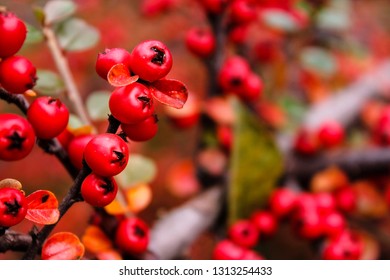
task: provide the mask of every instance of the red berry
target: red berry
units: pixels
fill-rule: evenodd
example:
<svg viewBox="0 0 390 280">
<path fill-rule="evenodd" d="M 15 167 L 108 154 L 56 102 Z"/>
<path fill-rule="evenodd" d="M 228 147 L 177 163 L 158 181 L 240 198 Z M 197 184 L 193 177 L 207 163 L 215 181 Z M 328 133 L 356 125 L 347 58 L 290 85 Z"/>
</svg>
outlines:
<svg viewBox="0 0 390 280">
<path fill-rule="evenodd" d="M 244 253 L 243 256 L 239 259 L 242 260 L 264 260 L 264 257 L 259 254 L 256 252 L 255 251 L 246 249 L 245 251 L 244 249 Z"/>
<path fill-rule="evenodd" d="M 115 240 L 116 244 L 120 249 L 129 254 L 140 254 L 146 251 L 149 241 L 149 227 L 140 219 L 135 217 L 133 218 L 128 218 L 120 222 L 115 235 Z"/>
<path fill-rule="evenodd" d="M 255 19 L 256 19 L 257 11 L 256 13 L 256 8 L 251 1 L 245 0 L 235 0 L 230 6 L 230 17 L 233 22 L 240 23 L 247 23 Z"/>
<path fill-rule="evenodd" d="M 62 131 L 64 131 L 67 126 L 69 118 L 69 112 L 66 106 L 58 99 L 50 97 L 44 96 L 46 97 L 40 97 L 34 100 L 31 104 L 27 112 L 27 118 L 30 123 L 33 127 L 36 134 L 38 138 L 45 139 L 50 139 L 60 135 Z"/>
<path fill-rule="evenodd" d="M 105 177 L 111 177 L 116 175 L 120 173 L 126 166 L 128 161 L 129 153 L 128 147 L 124 140 L 118 136 L 114 134 L 105 133 L 96 136 L 85 146 L 84 153 L 84 158 L 86 162 L 95 174 Z"/>
<path fill-rule="evenodd" d="M 0 114 L 0 160 L 12 161 L 21 159 L 27 156 L 32 150 L 34 146 L 35 140 L 35 134 L 33 129 L 29 122 L 25 119 L 15 114 Z"/>
<path fill-rule="evenodd" d="M 119 87 L 113 91 L 109 100 L 109 107 L 112 115 L 122 123 L 129 124 L 135 124 L 145 120 L 149 117 L 154 113 L 154 104 L 152 95 L 147 87 L 139 83 L 133 83 L 124 87 Z"/>
<path fill-rule="evenodd" d="M 252 215 L 251 219 L 252 223 L 256 226 L 259 231 L 260 235 L 271 236 L 275 234 L 277 230 L 278 226 L 278 222 L 276 218 L 271 212 L 267 211 L 257 211 Z"/>
<path fill-rule="evenodd" d="M 164 77 L 168 74 L 172 67 L 173 62 L 172 60 L 172 56 L 169 50 L 162 42 L 154 40 L 149 40 L 141 43 L 135 47 L 131 53 L 131 63 L 132 71 L 140 77 L 140 79 L 151 82 L 155 81 Z"/>
<path fill-rule="evenodd" d="M 318 139 L 321 145 L 325 148 L 333 148 L 338 146 L 343 142 L 344 138 L 344 130 L 342 126 L 339 123 L 335 122 L 325 122 L 320 128 L 318 134 Z"/>
<path fill-rule="evenodd" d="M 238 44 L 242 44 L 246 41 L 248 34 L 250 25 L 248 24 L 233 24 L 235 25 L 231 26 L 228 35 L 228 39 L 233 43 Z"/>
<path fill-rule="evenodd" d="M 356 207 L 356 201 L 357 199 L 356 194 L 353 188 L 348 186 L 337 190 L 334 195 L 335 197 L 337 208 L 344 212 L 349 213 L 354 211 Z"/>
<path fill-rule="evenodd" d="M 129 69 L 130 72 L 131 68 L 131 58 L 130 53 L 126 50 L 122 48 L 112 48 L 110 49 L 105 49 L 104 52 L 99 53 L 97 59 L 95 67 L 96 71 L 100 77 L 101 77 L 106 80 L 107 80 L 107 75 L 109 71 L 114 65 L 122 63 L 123 64 Z"/>
<path fill-rule="evenodd" d="M 145 120 L 135 124 L 121 124 L 122 129 L 130 140 L 139 142 L 146 141 L 147 141 L 153 138 L 156 134 L 158 130 L 158 128 L 157 121 L 158 123 L 157 115 L 152 115 Z"/>
<path fill-rule="evenodd" d="M 0 12 L 0 42 L 4 42 L 0 46 L 0 58 L 5 58 L 11 56 L 15 54 L 19 51 L 23 44 L 25 40 L 27 32 L 27 28 L 23 21 L 22 21 L 12 13 L 8 12 Z"/>
<path fill-rule="evenodd" d="M 258 100 L 261 96 L 263 88 L 263 83 L 261 79 L 257 74 L 252 73 L 245 79 L 244 84 L 244 86 L 243 91 L 237 93 L 243 99 L 247 101 L 254 101 Z"/>
<path fill-rule="evenodd" d="M 82 163 L 83 159 L 84 150 L 86 146 L 95 136 L 93 135 L 80 135 L 75 137 L 70 141 L 67 149 L 69 157 L 72 163 L 77 169 L 81 169 L 83 165 Z"/>
<path fill-rule="evenodd" d="M 237 245 L 231 241 L 229 240 L 223 240 L 219 242 L 218 242 L 213 251 L 212 259 L 217 260 L 238 260 L 244 257 L 245 253 L 247 249 Z"/>
<path fill-rule="evenodd" d="M 221 125 L 217 126 L 217 139 L 220 145 L 230 152 L 231 148 L 232 150 L 234 137 L 233 133 L 233 130 L 230 126 L 224 125 Z"/>
<path fill-rule="evenodd" d="M 187 32 L 186 39 L 186 45 L 189 50 L 196 55 L 200 56 L 201 57 L 207 57 L 211 55 L 214 51 L 216 43 L 215 40 L 213 33 L 209 30 L 201 29 L 196 27 L 191 29 Z"/>
<path fill-rule="evenodd" d="M 0 62 L 0 83 L 2 87 L 6 90 L 11 93 L 23 93 L 28 90 L 34 87 L 37 79 L 36 74 L 36 69 L 32 63 L 27 59 L 21 56 L 12 56 L 7 58 Z"/>
<path fill-rule="evenodd" d="M 311 156 L 317 153 L 319 149 L 319 144 L 316 135 L 305 129 L 301 129 L 297 134 L 295 139 L 294 142 L 294 149 L 298 154 L 307 156 Z"/>
<path fill-rule="evenodd" d="M 293 226 L 299 236 L 306 239 L 313 239 L 321 237 L 324 232 L 323 222 L 322 218 L 317 210 L 315 209 L 309 211 L 301 212 L 297 213 L 294 217 Z"/>
<path fill-rule="evenodd" d="M 345 230 L 346 226 L 346 222 L 344 216 L 337 212 L 333 212 L 325 215 L 323 219 L 324 232 L 327 236 L 331 237 L 335 237 L 339 235 Z"/>
<path fill-rule="evenodd" d="M 220 72 L 218 76 L 218 82 L 222 89 L 226 92 L 232 92 L 236 93 L 239 92 L 243 92 L 245 88 L 245 82 L 248 76 L 251 72 L 248 62 L 243 58 L 238 56 L 234 56 L 227 59 L 222 66 Z"/>
<path fill-rule="evenodd" d="M 259 232 L 255 225 L 248 220 L 239 220 L 229 227 L 228 234 L 229 238 L 235 243 L 240 246 L 247 248 L 253 247 L 257 244 L 259 237 Z"/>
<path fill-rule="evenodd" d="M 85 201 L 91 205 L 95 207 L 103 207 L 111 203 L 115 199 L 118 189 L 117 185 L 113 177 L 106 178 L 108 177 L 102 177 L 92 173 L 85 178 L 81 186 L 81 193 Z"/>
<path fill-rule="evenodd" d="M 141 4 L 141 12 L 143 16 L 148 16 L 150 17 L 155 16 L 170 9 L 173 5 L 174 4 L 174 0 L 143 0 Z"/>
<path fill-rule="evenodd" d="M 344 232 L 337 237 L 329 240 L 324 249 L 323 254 L 323 258 L 326 260 L 355 260 L 360 259 L 363 249 L 363 242 L 359 236 L 349 231 L 345 230 Z"/>
<path fill-rule="evenodd" d="M 334 198 L 330 193 L 322 192 L 321 193 L 317 193 L 314 195 L 314 199 L 318 210 L 321 215 L 329 214 L 329 213 L 333 212 L 336 208 L 336 202 Z"/>
<path fill-rule="evenodd" d="M 296 205 L 296 194 L 292 191 L 289 189 L 284 188 L 280 189 L 274 190 L 269 199 L 270 208 L 273 213 L 278 217 L 282 217 L 287 215 L 291 213 L 294 209 Z"/>
<path fill-rule="evenodd" d="M 206 12 L 214 14 L 218 14 L 222 12 L 226 6 L 229 0 L 198 0 L 203 7 L 206 11 Z"/>
<path fill-rule="evenodd" d="M 67 150 L 69 145 L 71 141 L 74 137 L 73 133 L 72 133 L 66 128 L 56 137 L 58 141 L 59 141 L 63 148 L 65 148 Z"/>
<path fill-rule="evenodd" d="M 27 212 L 27 202 L 24 195 L 20 190 L 13 188 L 8 187 L 0 188 L 0 227 L 10 227 L 15 225 L 21 222 L 24 218 Z"/>
</svg>

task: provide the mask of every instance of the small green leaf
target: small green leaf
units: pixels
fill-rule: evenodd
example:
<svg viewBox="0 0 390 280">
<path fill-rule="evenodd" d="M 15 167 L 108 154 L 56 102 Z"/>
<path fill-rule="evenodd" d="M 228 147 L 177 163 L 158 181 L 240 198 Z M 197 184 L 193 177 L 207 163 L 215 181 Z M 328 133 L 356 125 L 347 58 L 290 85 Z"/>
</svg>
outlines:
<svg viewBox="0 0 390 280">
<path fill-rule="evenodd" d="M 36 86 L 35 85 L 34 90 L 41 94 L 46 95 L 58 95 L 64 92 L 65 91 L 65 87 L 64 83 L 60 77 L 55 73 L 49 70 L 45 70 L 39 69 L 38 68 L 37 73 L 38 78 Z"/>
<path fill-rule="evenodd" d="M 43 26 L 44 25 L 45 17 L 45 10 L 44 12 L 43 8 L 37 6 L 33 8 L 33 12 L 36 19 L 39 23 L 40 24 Z"/>
<path fill-rule="evenodd" d="M 65 0 L 53 0 L 48 2 L 47 2 L 44 8 L 45 20 L 45 24 L 49 25 L 60 22 L 67 19 L 68 18 L 74 14 L 76 10 L 76 6 L 74 2 L 73 1 Z"/>
<path fill-rule="evenodd" d="M 264 206 L 273 188 L 276 187 L 277 181 L 283 169 L 283 164 L 282 157 L 277 147 L 273 136 L 262 122 L 246 108 L 242 103 L 235 99 L 234 102 L 234 108 L 237 118 L 234 128 L 234 141 L 230 166 L 230 182 L 228 199 L 229 221 L 231 223 L 239 219 L 248 218 L 254 210 Z"/>
<path fill-rule="evenodd" d="M 110 112 L 108 104 L 110 96 L 110 92 L 108 91 L 98 91 L 91 93 L 88 97 L 86 104 L 87 110 L 91 119 L 97 121 L 102 120 L 106 120 Z"/>
<path fill-rule="evenodd" d="M 73 130 L 81 128 L 85 126 L 85 124 L 81 121 L 79 117 L 73 114 L 70 114 L 68 123 L 68 127 Z"/>
<path fill-rule="evenodd" d="M 290 14 L 289 13 L 282 10 L 276 9 L 268 9 L 262 13 L 262 17 L 265 24 L 272 28 L 275 28 L 284 31 L 291 32 L 295 31 L 299 29 L 299 25 L 294 17 Z"/>
<path fill-rule="evenodd" d="M 80 19 L 75 18 L 71 18 L 63 22 L 57 26 L 56 30 L 56 34 L 58 38 L 60 44 L 63 49 L 69 51 L 82 51 L 88 49 L 92 47 L 99 41 L 100 35 L 96 28 L 88 24 L 84 21 Z"/>
<path fill-rule="evenodd" d="M 351 25 L 351 20 L 349 15 L 346 11 L 334 8 L 326 8 L 328 9 L 323 9 L 318 15 L 316 20 L 319 27 L 323 29 L 335 31 L 346 31 Z"/>
<path fill-rule="evenodd" d="M 44 36 L 42 32 L 38 29 L 31 25 L 26 23 L 27 29 L 27 36 L 25 42 L 27 44 L 33 44 L 40 43 L 44 41 Z"/>
<path fill-rule="evenodd" d="M 300 55 L 300 60 L 303 67 L 310 70 L 314 71 L 317 73 L 326 77 L 332 76 L 337 70 L 337 62 L 333 55 L 328 51 L 324 49 L 316 47 L 308 47 L 303 49 Z"/>
<path fill-rule="evenodd" d="M 129 161 L 124 171 L 121 172 L 116 178 L 117 182 L 124 188 L 132 187 L 134 185 L 138 183 L 148 183 L 152 181 L 155 177 L 157 172 L 157 168 L 155 162 L 151 159 L 141 155 L 133 154 L 129 157 Z"/>
</svg>

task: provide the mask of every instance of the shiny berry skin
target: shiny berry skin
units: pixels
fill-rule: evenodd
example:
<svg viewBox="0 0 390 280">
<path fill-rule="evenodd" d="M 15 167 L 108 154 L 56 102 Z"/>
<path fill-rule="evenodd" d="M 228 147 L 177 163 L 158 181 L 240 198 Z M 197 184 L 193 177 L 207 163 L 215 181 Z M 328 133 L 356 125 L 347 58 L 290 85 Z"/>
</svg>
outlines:
<svg viewBox="0 0 390 280">
<path fill-rule="evenodd" d="M 141 43 L 135 47 L 131 53 L 131 67 L 133 72 L 140 77 L 140 79 L 151 82 L 155 81 L 164 77 L 169 73 L 172 67 L 173 63 L 172 56 L 169 50 L 162 42 L 154 40 L 149 40 Z"/>
<path fill-rule="evenodd" d="M 264 257 L 259 254 L 256 252 L 252 250 L 246 249 L 245 251 L 244 249 L 244 253 L 243 256 L 239 259 L 242 260 L 264 260 Z"/>
<path fill-rule="evenodd" d="M 295 215 L 292 223 L 294 229 L 297 234 L 301 237 L 307 239 L 314 239 L 318 238 L 322 236 L 324 232 L 323 221 L 321 216 L 318 211 L 314 210 L 309 211 L 300 212 Z"/>
<path fill-rule="evenodd" d="M 0 12 L 0 42 L 4 42 L 0 46 L 0 58 L 5 58 L 11 56 L 15 54 L 19 51 L 23 44 L 25 40 L 27 32 L 27 28 L 23 21 L 22 21 L 12 13 L 8 12 Z"/>
<path fill-rule="evenodd" d="M 282 188 L 273 191 L 269 199 L 269 205 L 272 212 L 274 214 L 278 217 L 283 217 L 289 215 L 294 209 L 296 205 L 296 194 L 292 191 L 290 189 Z"/>
<path fill-rule="evenodd" d="M 105 49 L 103 52 L 99 53 L 96 62 L 95 69 L 98 75 L 104 79 L 107 80 L 107 75 L 109 71 L 114 65 L 122 63 L 123 64 L 131 71 L 131 59 L 130 53 L 126 50 L 122 48 L 112 48 L 110 49 Z"/>
<path fill-rule="evenodd" d="M 360 259 L 363 249 L 363 242 L 359 236 L 352 232 L 346 230 L 335 238 L 330 239 L 324 248 L 323 255 L 323 259 L 328 260 L 355 260 Z"/>
<path fill-rule="evenodd" d="M 213 34 L 210 30 L 207 30 L 195 27 L 191 29 L 187 32 L 185 40 L 187 48 L 194 54 L 199 56 L 202 57 L 207 57 L 211 55 L 214 51 L 215 50 L 216 42 L 215 38 Z"/>
<path fill-rule="evenodd" d="M 115 199 L 118 189 L 118 187 L 113 177 L 108 178 L 99 176 L 91 172 L 84 180 L 81 186 L 81 192 L 82 196 L 86 202 L 95 207 L 103 207 L 111 203 Z"/>
<path fill-rule="evenodd" d="M 318 132 L 318 139 L 320 143 L 321 146 L 325 148 L 333 148 L 341 145 L 344 140 L 345 135 L 344 130 L 344 129 L 339 123 L 335 122 L 327 122 L 323 124 L 322 124 Z"/>
<path fill-rule="evenodd" d="M 84 158 L 86 162 L 95 174 L 105 177 L 111 177 L 116 175 L 120 173 L 126 166 L 128 161 L 129 155 L 129 150 L 127 145 L 124 140 L 120 137 L 114 134 L 107 133 L 103 133 L 94 137 L 85 147 L 84 152 Z"/>
<path fill-rule="evenodd" d="M 349 186 L 347 186 L 337 190 L 334 194 L 335 199 L 336 203 L 338 209 L 346 213 L 350 213 L 354 211 L 356 208 L 357 200 L 357 196 L 353 188 Z"/>
<path fill-rule="evenodd" d="M 27 59 L 21 56 L 12 56 L 7 58 L 0 62 L 0 83 L 3 88 L 10 93 L 16 93 L 14 94 L 22 93 L 34 87 L 37 79 L 36 74 L 36 69 L 32 63 Z"/>
<path fill-rule="evenodd" d="M 229 1 L 230 0 L 198 0 L 202 6 L 206 11 L 207 12 L 213 14 L 220 14 L 224 9 Z"/>
<path fill-rule="evenodd" d="M 218 82 L 222 89 L 226 92 L 235 92 L 233 93 L 242 92 L 245 88 L 245 81 L 250 73 L 251 73 L 250 68 L 248 62 L 243 58 L 238 56 L 234 56 L 227 59 L 223 64 L 219 73 L 218 78 Z"/>
<path fill-rule="evenodd" d="M 320 192 L 322 193 L 318 193 L 314 194 L 314 199 L 318 210 L 321 215 L 329 214 L 330 213 L 336 210 L 336 202 L 333 195 L 329 193 L 325 192 Z"/>
<path fill-rule="evenodd" d="M 35 134 L 33 129 L 29 122 L 25 119 L 18 115 L 14 114 L 0 114 L 0 160 L 11 161 L 19 160 L 26 157 L 32 150 L 34 146 L 35 140 Z"/>
<path fill-rule="evenodd" d="M 84 150 L 86 146 L 95 136 L 93 135 L 79 135 L 70 140 L 67 149 L 70 160 L 75 167 L 80 170 L 82 167 L 83 158 Z"/>
<path fill-rule="evenodd" d="M 259 237 L 259 232 L 257 228 L 253 223 L 248 220 L 238 220 L 233 224 L 229 227 L 228 234 L 229 238 L 235 243 L 240 246 L 247 248 L 249 248 L 253 247 L 257 244 Z"/>
<path fill-rule="evenodd" d="M 240 23 L 247 23 L 255 19 L 256 19 L 256 15 L 257 15 L 255 6 L 252 4 L 250 0 L 235 0 L 230 6 L 230 18 L 233 22 Z"/>
<path fill-rule="evenodd" d="M 251 73 L 244 81 L 244 86 L 242 91 L 237 94 L 243 99 L 247 101 L 255 101 L 257 100 L 261 97 L 264 85 L 263 86 L 263 82 L 259 76 L 253 73 Z"/>
<path fill-rule="evenodd" d="M 275 234 L 277 230 L 278 226 L 278 222 L 276 218 L 271 212 L 267 211 L 257 211 L 252 214 L 251 218 L 251 222 L 256 226 L 261 236 L 271 236 Z"/>
<path fill-rule="evenodd" d="M 294 146 L 294 151 L 300 155 L 307 156 L 312 156 L 316 154 L 319 150 L 319 146 L 318 139 L 314 133 L 305 129 L 300 129 L 302 130 L 299 130 L 296 136 L 293 144 Z"/>
<path fill-rule="evenodd" d="M 247 249 L 240 246 L 229 240 L 223 240 L 219 242 L 218 242 L 215 247 L 213 251 L 212 258 L 214 260 L 238 260 L 244 257 L 245 253 Z"/>
<path fill-rule="evenodd" d="M 122 123 L 129 124 L 135 124 L 144 121 L 154 113 L 154 104 L 152 95 L 147 87 L 139 83 L 133 83 L 124 87 L 119 87 L 114 90 L 111 95 L 109 101 L 109 107 L 112 115 Z"/>
<path fill-rule="evenodd" d="M 13 188 L 8 187 L 0 188 L 0 227 L 10 227 L 15 225 L 21 222 L 24 218 L 27 212 L 27 202 L 24 195 L 20 190 Z"/>
<path fill-rule="evenodd" d="M 118 247 L 123 251 L 128 254 L 140 254 L 146 251 L 149 241 L 149 229 L 147 225 L 139 218 L 134 217 L 132 218 L 128 218 L 120 222 L 115 235 L 115 242 Z"/>
<path fill-rule="evenodd" d="M 335 237 L 341 234 L 346 228 L 346 222 L 344 216 L 339 213 L 335 211 L 334 212 L 326 214 L 323 218 L 323 220 L 324 234 L 328 236 L 329 237 Z"/>
<path fill-rule="evenodd" d="M 157 115 L 152 115 L 145 120 L 135 124 L 122 124 L 121 127 L 122 129 L 125 133 L 128 138 L 133 141 L 140 142 L 147 141 L 153 138 L 156 134 L 158 130 L 158 128 L 157 121 L 158 123 Z"/>
<path fill-rule="evenodd" d="M 50 97 L 45 96 L 37 98 L 33 101 L 28 109 L 27 114 L 27 118 L 30 123 L 33 127 L 37 137 L 43 139 L 50 139 L 55 137 L 61 134 L 61 132 L 65 130 L 67 126 L 69 118 L 69 112 L 66 106 L 58 99 Z"/>
</svg>

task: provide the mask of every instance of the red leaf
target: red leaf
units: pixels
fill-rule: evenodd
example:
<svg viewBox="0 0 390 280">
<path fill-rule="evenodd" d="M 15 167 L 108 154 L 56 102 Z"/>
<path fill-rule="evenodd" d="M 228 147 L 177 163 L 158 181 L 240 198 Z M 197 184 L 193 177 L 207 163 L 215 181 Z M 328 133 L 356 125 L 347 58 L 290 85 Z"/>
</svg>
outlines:
<svg viewBox="0 0 390 280">
<path fill-rule="evenodd" d="M 28 210 L 25 218 L 35 223 L 47 225 L 49 224 L 53 224 L 57 222 L 59 218 L 58 203 L 57 199 L 53 193 L 49 191 L 45 190 L 38 190 L 26 197 Z"/>
<path fill-rule="evenodd" d="M 74 260 L 81 259 L 83 256 L 85 251 L 84 246 L 80 241 L 78 237 L 72 233 L 68 232 L 60 232 L 53 235 L 49 238 L 46 241 L 43 245 L 42 249 L 41 258 L 44 260 Z"/>
<path fill-rule="evenodd" d="M 150 90 L 152 94 L 156 100 L 162 103 L 178 109 L 182 108 L 187 100 L 188 96 L 188 91 L 185 85 L 181 82 L 176 80 L 168 79 L 162 79 L 154 82 L 150 85 Z"/>
<path fill-rule="evenodd" d="M 114 65 L 109 71 L 107 75 L 107 79 L 110 84 L 115 87 L 119 87 L 128 85 L 135 82 L 139 79 L 138 75 L 131 76 L 131 74 L 129 70 L 124 64 L 120 63 L 115 65 Z"/>
</svg>

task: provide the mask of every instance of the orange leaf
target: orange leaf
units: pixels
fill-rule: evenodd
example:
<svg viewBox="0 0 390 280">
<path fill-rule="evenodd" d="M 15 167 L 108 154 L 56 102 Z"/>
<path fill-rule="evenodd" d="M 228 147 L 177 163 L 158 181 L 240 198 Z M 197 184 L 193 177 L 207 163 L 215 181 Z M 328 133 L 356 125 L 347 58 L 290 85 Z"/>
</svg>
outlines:
<svg viewBox="0 0 390 280">
<path fill-rule="evenodd" d="M 41 258 L 44 260 L 74 260 L 79 259 L 83 257 L 85 251 L 84 246 L 80 241 L 78 237 L 72 233 L 68 232 L 60 232 L 53 235 L 49 238 L 46 241 L 43 245 L 42 250 Z"/>
<path fill-rule="evenodd" d="M 82 238 L 82 242 L 85 246 L 86 250 L 96 254 L 108 251 L 112 249 L 112 243 L 110 240 L 100 228 L 96 226 L 92 225 L 88 226 Z"/>
<path fill-rule="evenodd" d="M 149 89 L 156 100 L 162 103 L 178 109 L 182 108 L 186 102 L 188 97 L 188 91 L 185 85 L 179 81 L 170 79 L 162 79 L 156 81 L 151 84 Z"/>
<path fill-rule="evenodd" d="M 107 251 L 101 252 L 96 254 L 97 259 L 102 260 L 122 260 L 122 256 L 115 250 L 112 249 Z"/>
<path fill-rule="evenodd" d="M 138 75 L 131 76 L 131 74 L 129 70 L 124 64 L 120 63 L 115 65 L 114 65 L 109 71 L 107 75 L 107 79 L 110 84 L 115 87 L 120 87 L 128 85 L 137 81 L 139 77 Z"/>
<path fill-rule="evenodd" d="M 137 213 L 143 210 L 151 203 L 152 199 L 152 192 L 150 186 L 146 184 L 137 184 L 137 185 L 126 190 L 126 196 L 128 203 L 129 210 L 132 212 Z"/>
<path fill-rule="evenodd" d="M 119 215 L 124 214 L 129 211 L 128 207 L 125 207 L 116 199 L 113 201 L 108 205 L 104 207 L 105 210 L 108 214 L 113 215 Z"/>
<path fill-rule="evenodd" d="M 58 203 L 57 199 L 53 193 L 49 191 L 45 190 L 38 190 L 26 197 L 27 201 L 28 208 L 26 218 L 27 219 L 35 223 L 47 225 L 49 224 L 53 224 L 57 222 L 59 218 Z"/>
</svg>

